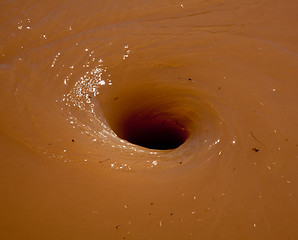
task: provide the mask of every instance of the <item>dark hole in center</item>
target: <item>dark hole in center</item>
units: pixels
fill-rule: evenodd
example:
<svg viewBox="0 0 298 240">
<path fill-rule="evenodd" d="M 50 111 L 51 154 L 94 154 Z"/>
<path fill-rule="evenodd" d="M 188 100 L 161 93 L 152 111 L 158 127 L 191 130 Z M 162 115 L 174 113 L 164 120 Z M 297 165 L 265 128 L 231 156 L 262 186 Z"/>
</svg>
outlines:
<svg viewBox="0 0 298 240">
<path fill-rule="evenodd" d="M 178 147 L 184 143 L 188 137 L 188 132 L 186 128 L 177 120 L 165 113 L 154 114 L 154 113 L 147 112 L 144 114 L 133 114 L 126 119 L 123 123 L 122 128 L 122 138 L 123 138 L 131 143 L 151 149 L 165 150 L 174 149 Z"/>
</svg>

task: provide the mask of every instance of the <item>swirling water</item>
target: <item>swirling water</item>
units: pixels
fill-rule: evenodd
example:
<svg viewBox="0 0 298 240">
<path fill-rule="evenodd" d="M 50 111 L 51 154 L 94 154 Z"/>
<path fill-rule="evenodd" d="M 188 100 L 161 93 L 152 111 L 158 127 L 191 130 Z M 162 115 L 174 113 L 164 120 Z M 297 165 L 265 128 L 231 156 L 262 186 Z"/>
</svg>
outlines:
<svg viewBox="0 0 298 240">
<path fill-rule="evenodd" d="M 42 1 L 8 1 L 1 3 L 2 15 L 0 56 L 1 96 L 1 128 L 3 188 L 5 199 L 1 204 L 5 218 L 1 224 L 1 231 L 5 239 L 195 239 L 296 239 L 298 234 L 294 226 L 297 219 L 297 122 L 298 118 L 297 69 L 298 35 L 295 27 L 297 2 L 274 1 L 169 1 L 158 1 Z M 149 149 L 125 141 L 121 135 L 123 119 L 139 109 L 156 111 L 176 119 L 188 130 L 189 136 L 181 146 L 172 150 Z"/>
</svg>

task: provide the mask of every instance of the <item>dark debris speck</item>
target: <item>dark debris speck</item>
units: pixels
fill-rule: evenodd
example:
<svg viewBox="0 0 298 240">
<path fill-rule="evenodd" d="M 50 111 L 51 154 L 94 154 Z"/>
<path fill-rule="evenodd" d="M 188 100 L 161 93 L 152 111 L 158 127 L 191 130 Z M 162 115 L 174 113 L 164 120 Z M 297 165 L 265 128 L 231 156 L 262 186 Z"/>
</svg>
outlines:
<svg viewBox="0 0 298 240">
<path fill-rule="evenodd" d="M 253 151 L 258 152 L 261 150 L 257 148 L 252 148 Z"/>
</svg>

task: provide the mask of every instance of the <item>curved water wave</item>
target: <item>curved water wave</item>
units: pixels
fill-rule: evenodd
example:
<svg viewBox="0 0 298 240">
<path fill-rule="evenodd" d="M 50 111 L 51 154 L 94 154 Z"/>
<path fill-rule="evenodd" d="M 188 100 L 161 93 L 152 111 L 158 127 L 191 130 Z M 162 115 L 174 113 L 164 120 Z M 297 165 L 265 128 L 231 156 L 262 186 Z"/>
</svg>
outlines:
<svg viewBox="0 0 298 240">
<path fill-rule="evenodd" d="M 14 60 L 15 75 L 10 77 L 17 79 L 14 100 L 18 106 L 26 105 L 29 110 L 28 119 L 17 123 L 19 127 L 13 130 L 26 144 L 51 158 L 61 159 L 65 162 L 79 165 L 88 162 L 87 166 L 128 170 L 189 169 L 203 163 L 217 161 L 222 158 L 222 154 L 232 155 L 244 148 L 240 143 L 253 139 L 253 127 L 249 128 L 245 116 L 251 112 L 251 108 L 264 104 L 260 98 L 261 87 L 266 87 L 263 82 L 257 90 L 249 80 L 262 75 L 266 78 L 271 77 L 260 71 L 258 64 L 251 62 L 255 54 L 241 54 L 248 48 L 253 48 L 262 42 L 244 37 L 233 38 L 239 41 L 231 43 L 227 36 L 216 43 L 211 35 L 202 34 L 202 44 L 192 48 L 182 47 L 174 53 L 165 48 L 165 39 L 160 39 L 158 52 L 152 47 L 145 48 L 135 43 L 133 51 L 129 45 L 124 45 L 118 54 L 113 53 L 115 47 L 103 45 L 95 48 L 86 48 L 77 43 L 68 45 L 69 47 L 57 52 L 52 59 L 43 60 L 39 51 L 30 50 L 24 56 L 28 61 Z M 126 120 L 138 111 L 147 114 L 151 112 L 165 116 L 178 123 L 187 133 L 178 147 L 171 150 L 159 150 L 147 148 L 128 142 L 123 130 L 130 120 Z M 278 48 L 273 50 L 282 57 L 293 57 L 284 55 Z M 245 66 L 248 70 L 244 76 L 240 70 Z M 28 71 L 30 62 L 37 66 Z M 236 53 L 229 52 L 229 49 L 237 49 Z M 47 44 L 39 49 L 45 51 Z M 28 128 L 37 130 L 28 132 Z M 224 43 L 225 49 L 221 48 Z"/>
</svg>

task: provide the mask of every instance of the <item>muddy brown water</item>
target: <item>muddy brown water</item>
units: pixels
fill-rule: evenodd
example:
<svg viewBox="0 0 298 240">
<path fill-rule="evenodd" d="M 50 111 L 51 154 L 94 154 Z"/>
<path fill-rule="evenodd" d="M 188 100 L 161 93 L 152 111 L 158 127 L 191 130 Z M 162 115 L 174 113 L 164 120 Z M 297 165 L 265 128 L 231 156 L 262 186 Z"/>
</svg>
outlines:
<svg viewBox="0 0 298 240">
<path fill-rule="evenodd" d="M 249 1 L 222 0 L 110 1 L 23 1 L 1 1 L 0 48 L 0 239 L 9 239 L 199 239 L 204 240 L 227 239 L 298 239 L 298 131 L 298 60 L 297 1 Z"/>
</svg>

